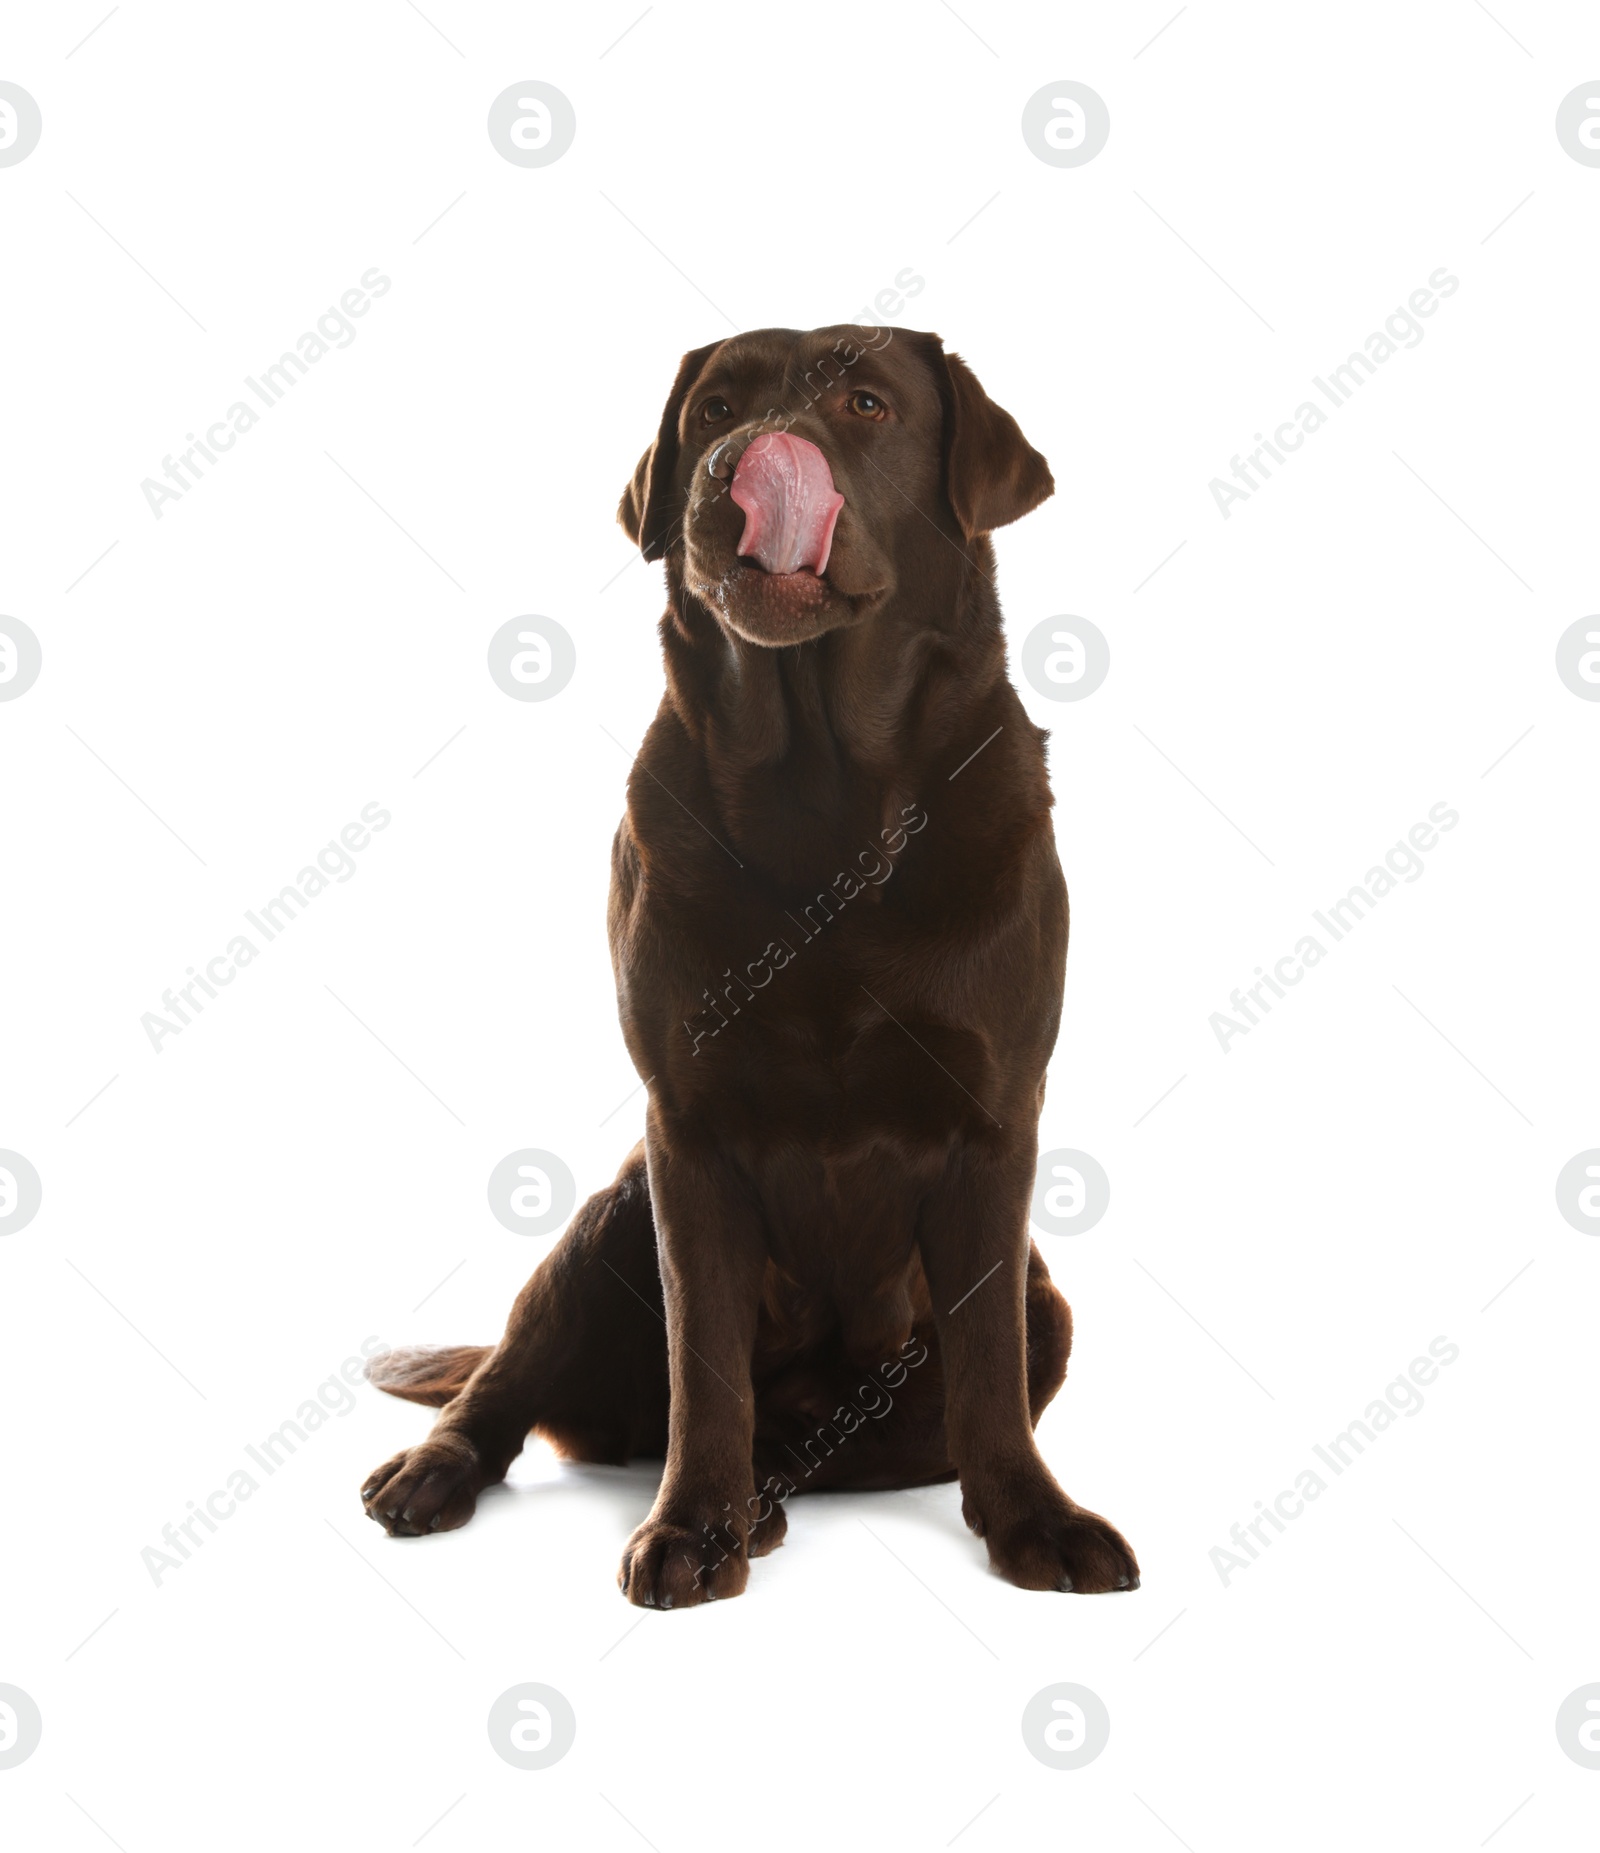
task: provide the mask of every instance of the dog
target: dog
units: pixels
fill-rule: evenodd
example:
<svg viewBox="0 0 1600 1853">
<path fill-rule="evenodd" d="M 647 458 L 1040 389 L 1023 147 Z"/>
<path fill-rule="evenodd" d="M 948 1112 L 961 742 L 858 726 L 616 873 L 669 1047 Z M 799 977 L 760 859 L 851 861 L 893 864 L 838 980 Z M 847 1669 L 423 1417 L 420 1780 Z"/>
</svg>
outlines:
<svg viewBox="0 0 1600 1853">
<path fill-rule="evenodd" d="M 625 1545 L 618 1584 L 632 1604 L 679 1609 L 743 1592 L 752 1562 L 782 1542 L 793 1492 L 960 1482 L 963 1514 L 1000 1574 L 1026 1589 L 1097 1593 L 1137 1588 L 1139 1566 L 1118 1530 L 1065 1495 L 1041 1457 L 1032 1431 L 1066 1376 L 1072 1317 L 1028 1231 L 1045 1075 L 1059 1026 L 1068 930 L 1067 895 L 1055 848 L 1044 742 L 1008 679 L 991 536 L 1054 493 L 1048 463 L 936 334 L 844 327 L 747 332 L 687 353 L 617 515 L 647 561 L 666 561 L 665 696 L 634 763 L 613 848 L 609 932 L 622 1029 L 648 1096 L 645 1134 L 609 1187 L 589 1199 L 518 1297 L 498 1346 L 392 1351 L 367 1372 L 388 1393 L 443 1409 L 429 1437 L 378 1467 L 361 1490 L 365 1511 L 395 1537 L 459 1528 L 536 1430 L 569 1459 L 607 1463 L 665 1457 L 655 1507 Z"/>
</svg>

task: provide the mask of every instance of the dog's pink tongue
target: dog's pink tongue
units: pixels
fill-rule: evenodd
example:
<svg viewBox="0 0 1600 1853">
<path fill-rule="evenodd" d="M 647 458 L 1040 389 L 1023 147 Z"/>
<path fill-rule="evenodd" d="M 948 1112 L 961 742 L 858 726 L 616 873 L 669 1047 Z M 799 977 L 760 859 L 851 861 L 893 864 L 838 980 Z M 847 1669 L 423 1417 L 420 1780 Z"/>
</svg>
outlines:
<svg viewBox="0 0 1600 1853">
<path fill-rule="evenodd" d="M 768 433 L 754 439 L 741 455 L 729 489 L 734 503 L 745 512 L 745 525 L 737 554 L 753 558 L 767 573 L 786 574 L 808 569 L 820 576 L 827 566 L 835 526 L 844 498 L 835 490 L 826 458 L 816 445 L 788 433 Z"/>
</svg>

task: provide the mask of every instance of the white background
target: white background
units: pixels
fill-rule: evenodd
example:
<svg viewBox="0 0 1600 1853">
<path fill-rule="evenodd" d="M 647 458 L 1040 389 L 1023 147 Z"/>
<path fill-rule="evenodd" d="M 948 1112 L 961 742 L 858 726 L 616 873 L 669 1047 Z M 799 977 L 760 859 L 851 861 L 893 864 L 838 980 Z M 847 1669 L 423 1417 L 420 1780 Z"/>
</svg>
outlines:
<svg viewBox="0 0 1600 1853">
<path fill-rule="evenodd" d="M 0 1672 L 41 1707 L 42 1748 L 0 1779 L 2 1831 L 15 1847 L 542 1845 L 1006 1847 L 1028 1838 L 1116 1847 L 1574 1846 L 1600 1789 L 1556 1744 L 1557 1704 L 1597 1678 L 1592 1429 L 1596 1246 L 1556 1213 L 1557 1170 L 1596 1142 L 1593 780 L 1600 713 L 1557 680 L 1555 639 L 1594 608 L 1595 235 L 1600 179 L 1555 138 L 1557 103 L 1600 70 L 1600 20 L 1579 4 L 1217 5 L 1156 6 L 683 6 L 580 10 L 441 0 L 231 8 L 127 2 L 98 31 L 96 4 L 14 11 L 0 72 L 39 100 L 44 139 L 0 180 L 6 338 L 0 603 L 43 641 L 38 685 L 0 710 L 5 943 L 0 1141 L 38 1166 L 44 1208 L 0 1247 L 6 1604 Z M 900 320 L 942 332 L 1052 462 L 1058 495 L 997 544 L 1012 645 L 1052 614 L 1086 615 L 1111 641 L 1108 681 L 1077 705 L 1022 692 L 1050 747 L 1075 934 L 1041 1143 L 1092 1152 L 1112 1178 L 1111 1210 L 1091 1233 L 1041 1240 L 1079 1324 L 1070 1378 L 1040 1437 L 1067 1489 L 1126 1529 L 1145 1572 L 1137 1595 L 1096 1601 L 1021 1593 L 990 1575 L 951 1489 L 805 1502 L 739 1602 L 641 1618 L 612 1581 L 653 1473 L 562 1467 L 533 1449 L 463 1533 L 392 1543 L 360 1516 L 359 1481 L 429 1418 L 367 1389 L 157 1588 L 140 1559 L 369 1337 L 486 1342 L 551 1239 L 512 1236 L 488 1213 L 487 1173 L 517 1146 L 561 1153 L 585 1194 L 607 1181 L 643 1122 L 616 1020 L 603 930 L 608 851 L 630 755 L 659 698 L 660 569 L 634 562 L 612 514 L 685 349 L 741 327 L 845 321 L 907 266 L 925 283 Z M 372 800 L 394 816 L 357 866 L 157 1056 L 139 1021 Z M 1224 521 L 1206 487 L 1442 265 L 1461 288 L 1277 476 Z M 159 521 L 139 488 L 373 265 L 393 286 L 336 350 Z M 1400 889 L 1226 1055 L 1207 1022 L 1439 801 L 1461 820 Z M 1226 1587 L 1209 1557 L 1440 1334 L 1461 1348 L 1426 1398 Z M 497 1759 L 484 1729 L 495 1696 L 530 1679 L 564 1691 L 579 1719 L 574 1751 L 537 1774 Z M 524 612 L 568 627 L 579 668 L 557 700 L 514 702 L 486 674 L 489 635 Z M 510 166 L 484 131 L 492 98 L 533 77 L 573 100 L 577 141 L 552 167 Z M 1068 1679 L 1105 1699 L 1110 1747 L 1070 1774 L 1030 1757 L 1018 1724 L 1031 1695 Z M 1022 142 L 1023 103 L 1063 77 L 1105 97 L 1111 141 L 1087 167 L 1047 167 Z"/>
</svg>

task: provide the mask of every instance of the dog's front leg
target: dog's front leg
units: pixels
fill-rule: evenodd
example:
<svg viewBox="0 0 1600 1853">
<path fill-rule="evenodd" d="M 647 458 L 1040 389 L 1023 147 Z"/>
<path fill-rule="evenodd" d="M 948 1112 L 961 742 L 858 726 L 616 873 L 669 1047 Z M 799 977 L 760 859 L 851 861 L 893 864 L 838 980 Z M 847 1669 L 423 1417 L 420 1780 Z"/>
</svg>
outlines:
<svg viewBox="0 0 1600 1853">
<path fill-rule="evenodd" d="M 753 1500 L 754 1397 L 750 1368 L 766 1262 L 765 1236 L 754 1197 L 728 1160 L 652 1106 L 647 1134 L 650 1187 L 656 1222 L 668 1336 L 670 1408 L 667 1463 L 652 1514 L 628 1541 L 618 1577 L 629 1601 L 646 1607 L 679 1608 L 741 1593 L 748 1579 L 750 1557 L 776 1545 L 784 1523 L 781 1505 Z"/>
<path fill-rule="evenodd" d="M 1029 1255 L 1028 1208 L 1037 1157 L 1032 1140 L 969 1144 L 953 1158 L 950 1170 L 925 1207 L 918 1235 L 932 1295 L 945 1373 L 947 1442 L 962 1488 L 964 1518 L 986 1540 L 993 1568 L 1021 1587 L 1092 1593 L 1137 1587 L 1140 1573 L 1131 1548 L 1109 1522 L 1075 1504 L 1060 1487 L 1038 1452 L 1030 1422 L 1026 1366 L 1025 1294 Z"/>
</svg>

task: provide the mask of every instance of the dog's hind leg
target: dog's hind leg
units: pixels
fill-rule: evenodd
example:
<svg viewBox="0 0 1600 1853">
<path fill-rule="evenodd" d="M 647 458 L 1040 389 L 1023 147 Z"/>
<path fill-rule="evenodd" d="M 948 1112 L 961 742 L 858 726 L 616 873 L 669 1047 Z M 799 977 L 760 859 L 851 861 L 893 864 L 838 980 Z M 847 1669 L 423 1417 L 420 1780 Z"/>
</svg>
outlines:
<svg viewBox="0 0 1600 1853">
<path fill-rule="evenodd" d="M 411 1536 L 458 1528 L 471 1518 L 479 1492 L 502 1479 L 534 1428 L 572 1459 L 613 1463 L 665 1451 L 669 1391 L 663 1301 L 642 1143 L 631 1153 L 612 1185 L 591 1197 L 519 1295 L 498 1346 L 393 1351 L 371 1360 L 367 1375 L 390 1394 L 443 1408 L 429 1438 L 393 1457 L 370 1475 L 361 1490 L 365 1510 L 393 1536 Z"/>
<path fill-rule="evenodd" d="M 756 1476 L 758 1486 L 783 1485 L 785 1497 L 801 1491 L 892 1489 L 925 1485 L 956 1478 L 945 1427 L 946 1388 L 939 1334 L 923 1290 L 923 1310 L 898 1357 L 866 1370 L 855 1369 L 842 1358 L 802 1359 L 762 1388 L 757 1407 Z M 1051 1278 L 1037 1243 L 1030 1242 L 1025 1289 L 1026 1379 L 1030 1421 L 1034 1427 L 1065 1380 L 1072 1339 L 1071 1309 Z"/>
</svg>

